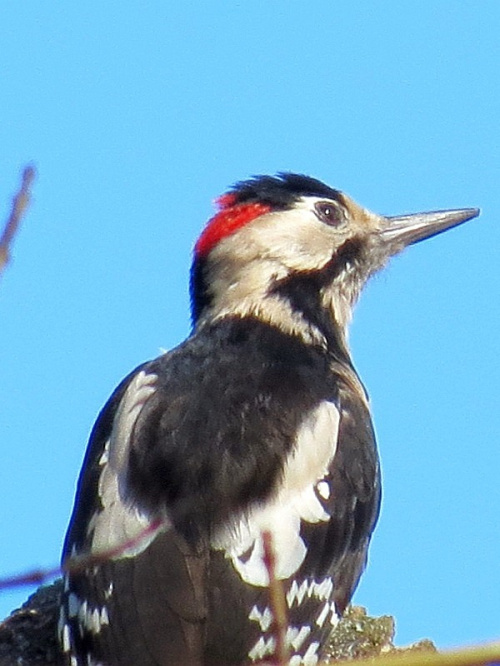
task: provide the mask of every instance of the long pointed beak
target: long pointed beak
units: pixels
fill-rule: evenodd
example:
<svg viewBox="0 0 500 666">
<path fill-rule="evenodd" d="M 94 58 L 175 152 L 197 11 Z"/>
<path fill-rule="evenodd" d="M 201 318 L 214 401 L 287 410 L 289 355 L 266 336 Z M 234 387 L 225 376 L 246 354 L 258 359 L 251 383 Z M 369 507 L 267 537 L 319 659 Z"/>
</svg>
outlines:
<svg viewBox="0 0 500 666">
<path fill-rule="evenodd" d="M 480 211 L 478 208 L 463 209 L 440 211 L 421 213 L 392 217 L 387 217 L 389 224 L 381 233 L 383 239 L 390 245 L 397 245 L 401 247 L 413 244 L 441 233 L 451 228 L 459 225 L 479 215 Z"/>
</svg>

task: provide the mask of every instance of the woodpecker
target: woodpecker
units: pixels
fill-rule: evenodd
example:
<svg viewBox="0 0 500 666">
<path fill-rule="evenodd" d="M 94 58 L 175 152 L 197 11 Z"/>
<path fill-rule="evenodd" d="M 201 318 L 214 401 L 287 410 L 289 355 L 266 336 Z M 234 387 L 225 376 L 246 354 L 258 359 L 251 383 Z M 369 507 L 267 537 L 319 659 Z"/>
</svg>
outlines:
<svg viewBox="0 0 500 666">
<path fill-rule="evenodd" d="M 350 601 L 366 563 L 368 545 L 379 515 L 381 488 L 379 464 L 368 396 L 351 360 L 347 331 L 353 307 L 367 279 L 407 246 L 440 233 L 479 215 L 476 208 L 387 217 L 367 211 L 345 194 L 305 175 L 283 173 L 240 182 L 218 200 L 218 209 L 196 242 L 191 273 L 192 333 L 180 346 L 137 368 L 122 381 L 101 412 L 93 429 L 78 483 L 75 505 L 62 553 L 66 569 L 59 624 L 60 645 L 69 666 L 195 666 L 252 664 L 270 658 L 275 648 L 268 585 L 269 572 L 263 561 L 263 532 L 270 532 L 276 558 L 276 575 L 282 582 L 288 608 L 287 642 L 292 666 L 316 664 L 323 654 L 326 639 Z M 103 551 L 110 556 L 74 569 L 68 563 Z"/>
</svg>

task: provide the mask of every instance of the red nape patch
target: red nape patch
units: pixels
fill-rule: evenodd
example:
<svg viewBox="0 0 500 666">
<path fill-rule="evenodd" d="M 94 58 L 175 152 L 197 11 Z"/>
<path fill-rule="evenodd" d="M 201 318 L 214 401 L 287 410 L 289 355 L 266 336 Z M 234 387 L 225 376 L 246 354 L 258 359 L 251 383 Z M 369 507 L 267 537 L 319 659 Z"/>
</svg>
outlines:
<svg viewBox="0 0 500 666">
<path fill-rule="evenodd" d="M 215 202 L 218 209 L 221 210 L 229 208 L 235 205 L 236 200 L 237 196 L 235 193 L 230 192 L 224 194 L 217 198 Z"/>
<path fill-rule="evenodd" d="M 254 219 L 270 211 L 271 207 L 265 204 L 259 203 L 241 204 L 233 205 L 235 197 L 232 193 L 221 196 L 217 201 L 220 210 L 215 216 L 210 219 L 195 245 L 195 255 L 199 257 L 206 256 L 220 241 L 233 233 Z"/>
</svg>

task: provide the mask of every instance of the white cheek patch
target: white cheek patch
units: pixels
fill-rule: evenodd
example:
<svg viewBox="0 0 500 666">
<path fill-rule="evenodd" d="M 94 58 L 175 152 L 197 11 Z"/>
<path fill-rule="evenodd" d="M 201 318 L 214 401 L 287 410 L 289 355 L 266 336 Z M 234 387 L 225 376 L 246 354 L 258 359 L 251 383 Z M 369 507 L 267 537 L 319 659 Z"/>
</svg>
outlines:
<svg viewBox="0 0 500 666">
<path fill-rule="evenodd" d="M 301 522 L 315 523 L 327 521 L 330 517 L 317 497 L 321 492 L 319 483 L 327 484 L 322 480 L 328 472 L 329 465 L 335 454 L 340 420 L 338 409 L 332 402 L 324 401 L 303 422 L 297 436 L 296 444 L 285 465 L 281 484 L 274 498 L 263 505 L 257 506 L 230 528 L 225 529 L 211 542 L 214 548 L 224 550 L 243 580 L 255 586 L 267 586 L 269 582 L 268 572 L 263 560 L 264 548 L 262 533 L 266 531 L 271 533 L 276 560 L 276 574 L 279 580 L 289 578 L 298 570 L 305 558 L 306 547 L 300 534 Z M 326 493 L 323 485 L 322 492 Z"/>
</svg>

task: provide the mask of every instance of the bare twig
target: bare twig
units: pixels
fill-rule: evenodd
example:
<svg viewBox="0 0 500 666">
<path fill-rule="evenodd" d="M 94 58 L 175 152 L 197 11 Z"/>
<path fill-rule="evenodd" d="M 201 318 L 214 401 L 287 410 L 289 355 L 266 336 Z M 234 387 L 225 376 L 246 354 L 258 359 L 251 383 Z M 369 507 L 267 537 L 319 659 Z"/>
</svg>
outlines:
<svg viewBox="0 0 500 666">
<path fill-rule="evenodd" d="M 166 520 L 158 519 L 151 523 L 137 535 L 109 549 L 104 549 L 94 553 L 86 555 L 70 557 L 62 564 L 62 570 L 66 573 L 80 573 L 90 567 L 96 566 L 124 554 L 127 550 L 135 548 L 145 541 L 152 535 L 161 529 L 161 527 L 167 525 Z"/>
<path fill-rule="evenodd" d="M 282 583 L 276 576 L 276 559 L 272 539 L 272 535 L 268 530 L 262 533 L 264 553 L 263 558 L 269 577 L 269 585 L 270 605 L 273 616 L 273 626 L 276 644 L 275 649 L 275 661 L 272 662 L 278 666 L 286 666 L 289 662 L 289 650 L 286 640 L 286 636 L 288 627 L 287 608 L 285 596 Z"/>
<path fill-rule="evenodd" d="M 136 536 L 125 541 L 117 546 L 90 554 L 68 558 L 61 567 L 56 567 L 45 569 L 37 569 L 21 574 L 7 577 L 0 580 L 0 590 L 5 589 L 30 585 L 40 584 L 62 573 L 80 573 L 86 569 L 93 566 L 99 565 L 124 553 L 128 550 L 136 547 L 161 528 L 165 523 L 161 520 L 156 520 Z"/>
<path fill-rule="evenodd" d="M 4 229 L 0 237 L 0 276 L 3 271 L 10 258 L 10 249 L 13 239 L 16 234 L 21 220 L 29 203 L 30 197 L 31 186 L 35 176 L 35 170 L 33 166 L 26 166 L 23 171 L 21 183 L 20 187 L 16 195 L 14 196 L 10 213 Z"/>
<path fill-rule="evenodd" d="M 18 588 L 33 585 L 39 585 L 44 582 L 55 577 L 61 573 L 61 567 L 51 567 L 53 568 L 41 569 L 36 569 L 20 574 L 13 575 L 0 579 L 0 591 L 12 588 Z"/>
</svg>

